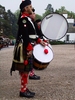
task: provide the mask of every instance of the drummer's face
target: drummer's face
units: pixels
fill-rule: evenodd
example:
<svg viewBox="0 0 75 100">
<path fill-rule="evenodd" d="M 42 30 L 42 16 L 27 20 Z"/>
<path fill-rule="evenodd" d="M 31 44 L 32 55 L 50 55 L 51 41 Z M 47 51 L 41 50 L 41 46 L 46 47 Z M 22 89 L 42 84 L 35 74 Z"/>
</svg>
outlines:
<svg viewBox="0 0 75 100">
<path fill-rule="evenodd" d="M 32 11 L 32 5 L 29 5 L 25 7 L 25 11 L 29 14 L 30 14 L 34 13 Z"/>
<path fill-rule="evenodd" d="M 35 20 L 36 14 L 33 12 L 30 16 L 31 19 Z"/>
</svg>

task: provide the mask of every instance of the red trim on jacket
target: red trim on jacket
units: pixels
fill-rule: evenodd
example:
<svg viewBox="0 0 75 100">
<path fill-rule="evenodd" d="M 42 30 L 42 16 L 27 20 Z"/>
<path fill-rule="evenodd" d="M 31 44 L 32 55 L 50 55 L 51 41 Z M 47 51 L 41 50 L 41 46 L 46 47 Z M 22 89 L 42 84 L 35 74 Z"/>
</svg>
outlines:
<svg viewBox="0 0 75 100">
<path fill-rule="evenodd" d="M 45 42 L 47 42 L 47 40 L 42 40 Z"/>
<path fill-rule="evenodd" d="M 23 18 L 27 16 L 29 17 L 30 15 L 26 13 L 22 13 L 21 18 Z"/>
<path fill-rule="evenodd" d="M 33 48 L 32 44 L 29 43 L 26 49 L 28 51 L 34 50 L 33 49 Z"/>
<path fill-rule="evenodd" d="M 40 43 L 41 41 L 41 39 L 39 37 L 36 42 L 36 43 Z"/>
</svg>

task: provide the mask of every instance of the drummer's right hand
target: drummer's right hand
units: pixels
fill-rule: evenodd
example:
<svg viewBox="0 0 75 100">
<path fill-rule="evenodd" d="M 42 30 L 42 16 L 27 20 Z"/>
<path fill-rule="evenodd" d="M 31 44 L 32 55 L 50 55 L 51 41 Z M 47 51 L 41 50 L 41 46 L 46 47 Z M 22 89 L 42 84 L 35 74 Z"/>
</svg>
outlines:
<svg viewBox="0 0 75 100">
<path fill-rule="evenodd" d="M 46 43 L 45 42 L 41 40 L 40 44 L 43 46 L 46 46 Z"/>
<path fill-rule="evenodd" d="M 28 52 L 27 53 L 27 57 L 33 56 L 32 55 L 32 50 Z"/>
</svg>

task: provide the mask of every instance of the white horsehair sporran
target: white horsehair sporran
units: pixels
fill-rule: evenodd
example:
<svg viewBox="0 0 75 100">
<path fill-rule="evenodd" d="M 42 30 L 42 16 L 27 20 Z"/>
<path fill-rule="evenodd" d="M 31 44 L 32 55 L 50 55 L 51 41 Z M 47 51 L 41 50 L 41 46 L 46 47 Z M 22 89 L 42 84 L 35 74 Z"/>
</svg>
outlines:
<svg viewBox="0 0 75 100">
<path fill-rule="evenodd" d="M 20 39 L 18 44 L 16 45 L 15 45 L 14 49 L 14 53 L 13 56 L 14 54 L 13 61 L 16 63 L 23 63 L 24 62 L 23 49 L 23 41 L 24 40 Z"/>
</svg>

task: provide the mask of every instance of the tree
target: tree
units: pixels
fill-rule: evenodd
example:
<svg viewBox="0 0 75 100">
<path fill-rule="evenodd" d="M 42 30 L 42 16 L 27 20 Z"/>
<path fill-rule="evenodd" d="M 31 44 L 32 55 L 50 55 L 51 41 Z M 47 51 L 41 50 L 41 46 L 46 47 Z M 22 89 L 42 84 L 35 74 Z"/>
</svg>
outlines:
<svg viewBox="0 0 75 100">
<path fill-rule="evenodd" d="M 17 20 L 18 20 L 19 14 L 20 14 L 20 10 L 16 10 L 14 14 Z"/>
<path fill-rule="evenodd" d="M 71 11 L 71 12 L 67 10 L 66 10 L 64 6 L 61 7 L 61 8 L 57 10 L 57 8 L 55 12 L 62 14 L 68 14 L 68 18 L 74 18 L 75 20 L 75 13 Z"/>
<path fill-rule="evenodd" d="M 5 7 L 2 7 L 0 4 L 0 30 L 3 30 L 2 34 L 8 37 L 9 37 L 10 33 L 12 36 L 10 24 L 8 20 L 7 14 L 5 10 Z"/>
<path fill-rule="evenodd" d="M 51 4 L 48 4 L 45 10 L 46 10 L 44 14 L 43 13 L 43 17 L 44 17 L 49 14 L 54 12 L 54 9 Z"/>
<path fill-rule="evenodd" d="M 17 33 L 17 27 L 18 29 L 17 23 L 17 19 L 15 15 L 16 14 L 13 14 L 9 9 L 7 12 L 8 19 L 10 23 L 11 29 L 11 31 L 14 37 L 16 37 Z"/>
<path fill-rule="evenodd" d="M 51 4 L 48 4 L 45 10 L 48 11 L 50 11 L 50 13 L 54 12 L 54 10 Z"/>
<path fill-rule="evenodd" d="M 37 14 L 36 15 L 36 16 L 35 20 L 40 19 L 42 19 L 42 16 Z"/>
</svg>

